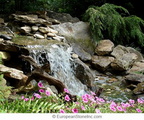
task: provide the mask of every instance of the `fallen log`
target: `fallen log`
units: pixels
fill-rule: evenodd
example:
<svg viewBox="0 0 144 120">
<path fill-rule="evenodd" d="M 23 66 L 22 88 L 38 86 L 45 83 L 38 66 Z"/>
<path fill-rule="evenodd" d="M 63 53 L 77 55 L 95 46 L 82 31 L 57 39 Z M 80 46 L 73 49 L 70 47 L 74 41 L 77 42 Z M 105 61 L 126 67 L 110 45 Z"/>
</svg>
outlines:
<svg viewBox="0 0 144 120">
<path fill-rule="evenodd" d="M 42 79 L 48 82 L 49 85 L 54 85 L 58 91 L 58 93 L 62 93 L 64 92 L 64 88 L 66 88 L 66 87 L 60 80 L 56 79 L 48 74 L 47 72 L 50 71 L 50 65 L 48 64 L 46 64 L 43 66 L 38 65 L 33 58 L 29 56 L 22 55 L 19 57 L 26 61 L 30 63 L 34 68 L 34 69 L 28 77 L 28 79 L 25 85 L 26 87 L 30 82 L 31 80 L 35 79 L 37 82 Z"/>
</svg>

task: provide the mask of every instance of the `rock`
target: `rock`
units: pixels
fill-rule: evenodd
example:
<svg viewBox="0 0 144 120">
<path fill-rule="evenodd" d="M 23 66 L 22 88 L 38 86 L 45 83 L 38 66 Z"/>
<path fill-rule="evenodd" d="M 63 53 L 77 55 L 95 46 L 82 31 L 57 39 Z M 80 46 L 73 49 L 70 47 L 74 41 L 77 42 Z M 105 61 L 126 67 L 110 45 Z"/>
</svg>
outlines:
<svg viewBox="0 0 144 120">
<path fill-rule="evenodd" d="M 49 28 L 49 32 L 54 34 L 58 34 L 58 31 L 51 28 Z"/>
<path fill-rule="evenodd" d="M 124 80 L 128 82 L 128 83 L 137 84 L 143 82 L 144 82 L 144 75 L 142 74 L 133 74 L 135 73 L 127 75 L 124 77 Z"/>
<path fill-rule="evenodd" d="M 12 40 L 12 37 L 11 37 L 7 35 L 2 35 L 4 34 L 0 35 L 0 38 L 3 38 L 5 40 Z"/>
<path fill-rule="evenodd" d="M 47 36 L 51 37 L 55 37 L 57 35 L 53 33 L 47 33 Z"/>
<path fill-rule="evenodd" d="M 80 46 L 76 44 L 72 44 L 72 46 L 74 53 L 76 53 L 82 61 L 90 61 L 91 59 L 91 55 L 87 52 L 83 50 Z"/>
<path fill-rule="evenodd" d="M 98 56 L 94 55 L 96 56 L 92 56 L 92 66 L 96 69 L 102 70 L 103 71 L 107 70 L 110 66 L 110 64 L 114 61 L 114 57 L 104 56 Z"/>
<path fill-rule="evenodd" d="M 32 26 L 31 30 L 32 28 L 32 32 L 33 30 L 34 32 L 38 31 L 39 27 L 38 29 L 38 26 Z"/>
<path fill-rule="evenodd" d="M 73 53 L 71 56 L 73 59 L 77 59 L 78 57 L 78 55 Z"/>
<path fill-rule="evenodd" d="M 81 22 L 73 23 L 69 23 L 71 22 L 63 23 L 58 25 L 54 25 L 50 26 L 55 30 L 58 31 L 58 32 L 60 36 L 64 36 L 66 38 L 66 42 L 71 45 L 74 44 L 78 45 L 79 46 L 85 51 L 92 55 L 93 53 L 94 55 L 94 52 L 96 44 L 91 40 L 90 29 L 89 24 L 85 22 L 79 21 Z M 75 53 L 77 54 L 76 51 Z"/>
<path fill-rule="evenodd" d="M 114 43 L 112 41 L 108 40 L 101 40 L 98 44 L 95 50 L 95 53 L 98 55 L 102 55 L 100 56 L 105 55 L 109 55 L 112 51 L 114 47 Z"/>
<path fill-rule="evenodd" d="M 0 56 L 1 56 L 3 60 L 10 60 L 10 54 L 7 52 L 0 51 Z"/>
<path fill-rule="evenodd" d="M 46 38 L 42 35 L 38 34 L 34 34 L 33 36 L 38 39 L 43 39 Z"/>
<path fill-rule="evenodd" d="M 144 73 L 144 62 L 135 62 L 132 67 L 129 71 L 126 72 L 128 73 Z"/>
<path fill-rule="evenodd" d="M 31 27 L 29 26 L 24 26 L 20 28 L 21 33 L 28 34 L 31 32 Z"/>
<path fill-rule="evenodd" d="M 131 68 L 136 59 L 138 58 L 136 54 L 134 53 L 130 53 L 128 49 L 126 47 L 119 45 L 114 48 L 112 53 L 110 54 L 116 58 L 111 64 L 111 67 L 115 70 L 121 71 L 125 71 Z"/>
<path fill-rule="evenodd" d="M 18 70 L 14 68 L 10 68 L 0 64 L 0 73 L 1 71 L 4 75 L 5 76 L 11 78 L 12 78 L 23 81 L 25 83 L 28 78 L 27 76 L 23 74 L 23 71 Z"/>
<path fill-rule="evenodd" d="M 84 63 L 79 59 L 74 59 L 75 67 L 75 71 L 74 69 L 76 78 L 78 78 L 83 84 L 87 85 L 88 88 L 92 88 L 93 86 L 94 77 L 95 75 L 93 71 Z"/>
<path fill-rule="evenodd" d="M 61 42 L 65 42 L 65 40 L 66 42 L 65 37 L 60 36 L 56 36 L 54 37 L 53 38 L 53 39 Z"/>
<path fill-rule="evenodd" d="M 124 54 L 129 53 L 128 49 L 125 47 L 121 45 L 119 45 L 114 48 L 112 53 L 110 54 L 116 58 L 119 58 L 123 56 Z"/>
<path fill-rule="evenodd" d="M 80 21 L 79 20 L 79 19 L 75 17 L 73 17 L 69 14 L 65 13 L 58 13 L 51 11 L 47 11 L 47 15 L 51 18 L 55 19 L 63 23 L 66 22 L 72 22 L 72 23 Z"/>
<path fill-rule="evenodd" d="M 39 27 L 39 31 L 45 34 L 49 32 L 49 28 L 47 27 Z"/>
<path fill-rule="evenodd" d="M 10 19 L 14 20 L 16 22 L 24 23 L 28 24 L 26 23 L 31 24 L 39 24 L 47 26 L 52 24 L 52 23 L 44 19 L 40 18 L 39 19 L 37 15 L 20 15 L 12 14 L 10 17 Z"/>
<path fill-rule="evenodd" d="M 141 83 L 140 82 L 134 90 L 133 89 L 134 94 L 138 95 L 139 94 L 144 94 L 144 82 Z"/>
<path fill-rule="evenodd" d="M 131 53 L 135 53 L 137 55 L 137 59 L 134 61 L 138 62 L 144 60 L 143 56 L 140 52 L 135 49 L 131 47 L 127 47 L 128 51 Z"/>
<path fill-rule="evenodd" d="M 122 56 L 116 59 L 111 63 L 111 67 L 115 70 L 121 71 L 125 71 L 131 68 L 133 64 L 137 58 L 136 54 L 132 53 L 127 53 Z"/>
<path fill-rule="evenodd" d="M 0 38 L 0 42 L 4 42 L 4 39 L 2 38 Z"/>
<path fill-rule="evenodd" d="M 22 53 L 27 54 L 29 54 L 29 51 L 25 48 L 24 47 L 26 46 L 22 45 L 18 45 L 13 43 L 9 43 L 12 41 L 9 42 L 8 41 L 0 43 L 0 51 L 4 51 L 13 53 L 18 54 Z"/>
</svg>

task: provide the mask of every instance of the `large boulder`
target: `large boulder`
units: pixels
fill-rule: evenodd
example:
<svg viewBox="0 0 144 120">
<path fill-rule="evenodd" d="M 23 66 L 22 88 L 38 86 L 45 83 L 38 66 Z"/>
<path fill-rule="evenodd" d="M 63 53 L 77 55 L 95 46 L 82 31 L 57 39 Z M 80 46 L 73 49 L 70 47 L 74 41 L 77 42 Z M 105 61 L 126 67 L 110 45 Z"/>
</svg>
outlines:
<svg viewBox="0 0 144 120">
<path fill-rule="evenodd" d="M 129 71 L 126 72 L 128 73 L 144 73 L 144 62 L 135 62 L 132 67 Z"/>
<path fill-rule="evenodd" d="M 75 67 L 74 69 L 76 78 L 78 78 L 83 84 L 87 85 L 88 88 L 92 88 L 93 86 L 94 79 L 95 73 L 88 67 L 90 66 L 88 66 L 79 59 L 74 59 Z"/>
<path fill-rule="evenodd" d="M 144 60 L 143 55 L 137 50 L 131 47 L 127 47 L 127 50 L 131 53 L 135 53 L 137 55 L 137 59 L 134 61 L 138 62 Z"/>
<path fill-rule="evenodd" d="M 26 75 L 24 75 L 23 71 L 17 70 L 18 69 L 8 67 L 0 64 L 0 73 L 1 71 L 4 75 L 4 76 L 15 79 L 23 81 L 25 83 L 28 78 Z"/>
<path fill-rule="evenodd" d="M 64 36 L 66 38 L 66 42 L 70 43 L 68 44 L 73 44 L 73 43 L 78 45 L 84 50 L 92 55 L 94 53 L 95 47 L 96 46 L 94 42 L 94 41 L 91 40 L 90 32 L 90 28 L 88 23 L 80 21 L 81 22 L 73 23 L 69 23 L 71 22 L 64 23 L 57 25 L 52 25 L 51 27 L 59 32 L 59 35 Z"/>
<path fill-rule="evenodd" d="M 143 82 L 144 82 L 144 75 L 142 74 L 133 74 L 135 73 L 127 75 L 126 75 L 124 79 L 126 79 L 124 80 L 131 84 L 137 84 Z"/>
<path fill-rule="evenodd" d="M 76 53 L 82 61 L 90 61 L 91 59 L 91 55 L 80 47 L 79 45 L 73 43 L 72 46 L 74 53 Z"/>
<path fill-rule="evenodd" d="M 104 71 L 108 69 L 110 66 L 110 64 L 114 61 L 114 57 L 104 56 L 98 56 L 94 55 L 93 57 L 92 55 L 92 66 L 96 69 Z"/>
<path fill-rule="evenodd" d="M 112 51 L 114 47 L 114 43 L 112 41 L 108 40 L 101 40 L 98 44 L 95 50 L 95 53 L 98 55 L 109 55 Z"/>
<path fill-rule="evenodd" d="M 115 70 L 121 71 L 125 71 L 131 68 L 133 64 L 136 60 L 138 58 L 136 54 L 135 53 L 131 53 L 126 47 L 119 45 L 114 48 L 112 53 L 110 54 L 115 57 L 115 60 L 111 63 L 111 67 Z"/>
</svg>

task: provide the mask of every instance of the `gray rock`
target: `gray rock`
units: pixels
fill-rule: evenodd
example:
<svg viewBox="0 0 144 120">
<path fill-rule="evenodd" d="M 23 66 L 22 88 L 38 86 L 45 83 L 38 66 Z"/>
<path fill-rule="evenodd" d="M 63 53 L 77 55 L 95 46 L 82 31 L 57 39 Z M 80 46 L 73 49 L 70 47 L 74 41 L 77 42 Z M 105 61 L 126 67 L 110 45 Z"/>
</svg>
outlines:
<svg viewBox="0 0 144 120">
<path fill-rule="evenodd" d="M 50 37 L 56 37 L 56 34 L 54 33 L 47 33 L 47 36 Z"/>
<path fill-rule="evenodd" d="M 144 82 L 144 75 L 140 74 L 133 74 L 135 73 L 127 75 L 124 77 L 124 80 L 128 82 L 129 83 L 137 84 L 138 83 Z"/>
<path fill-rule="evenodd" d="M 135 62 L 130 70 L 127 71 L 127 73 L 144 73 L 144 62 Z"/>
<path fill-rule="evenodd" d="M 110 54 L 115 57 L 115 60 L 111 63 L 111 67 L 115 70 L 121 71 L 125 71 L 131 68 L 136 59 L 138 58 L 136 54 L 135 53 L 131 53 L 126 47 L 119 45 L 114 48 L 112 53 Z"/>
<path fill-rule="evenodd" d="M 72 46 L 74 53 L 76 53 L 82 61 L 90 61 L 91 59 L 91 55 L 87 52 L 83 50 L 83 48 L 76 44 L 72 44 Z"/>
<path fill-rule="evenodd" d="M 25 34 L 29 34 L 31 31 L 31 27 L 29 26 L 24 26 L 20 28 L 20 31 Z"/>
<path fill-rule="evenodd" d="M 78 57 L 78 55 L 77 54 L 73 54 L 70 56 L 74 59 L 77 59 Z"/>
<path fill-rule="evenodd" d="M 143 56 L 140 52 L 135 49 L 131 47 L 127 47 L 128 51 L 131 53 L 135 53 L 137 56 L 138 58 L 134 61 L 138 62 L 144 60 Z"/>
<path fill-rule="evenodd" d="M 49 32 L 49 28 L 47 27 L 39 27 L 39 31 L 43 33 L 44 33 L 44 34 Z"/>
<path fill-rule="evenodd" d="M 55 30 L 58 31 L 58 32 L 60 36 L 64 36 L 66 38 L 66 42 L 69 44 L 73 44 L 73 43 L 78 45 L 79 46 L 84 50 L 92 55 L 93 53 L 94 55 L 94 52 L 96 44 L 95 45 L 94 41 L 91 40 L 90 29 L 89 24 L 85 22 L 79 21 L 81 22 L 73 23 L 69 23 L 71 22 L 63 23 L 58 25 L 54 25 L 50 26 Z"/>
<path fill-rule="evenodd" d="M 34 34 L 34 37 L 38 39 L 43 39 L 46 38 L 42 35 L 38 34 Z"/>
<path fill-rule="evenodd" d="M 108 69 L 110 66 L 110 64 L 114 61 L 114 57 L 104 56 L 98 56 L 94 55 L 96 56 L 92 56 L 92 65 L 95 69 L 104 71 Z"/>
<path fill-rule="evenodd" d="M 109 55 L 112 51 L 114 47 L 114 43 L 112 41 L 108 40 L 101 40 L 98 44 L 95 50 L 95 53 L 98 55 Z"/>
<path fill-rule="evenodd" d="M 32 32 L 33 30 L 34 32 L 38 31 L 39 27 L 38 29 L 38 26 L 32 26 L 31 30 L 32 28 Z"/>
<path fill-rule="evenodd" d="M 93 87 L 93 83 L 95 74 L 94 73 L 89 67 L 90 66 L 88 66 L 80 60 L 78 59 L 74 59 L 75 66 L 75 70 L 73 71 L 75 71 L 75 75 L 83 84 L 87 85 L 88 89 L 89 88 Z"/>
<path fill-rule="evenodd" d="M 2 34 L 1 36 L 0 34 L 0 38 L 4 39 L 5 40 L 12 40 L 12 37 L 11 37 L 7 35 Z"/>
</svg>

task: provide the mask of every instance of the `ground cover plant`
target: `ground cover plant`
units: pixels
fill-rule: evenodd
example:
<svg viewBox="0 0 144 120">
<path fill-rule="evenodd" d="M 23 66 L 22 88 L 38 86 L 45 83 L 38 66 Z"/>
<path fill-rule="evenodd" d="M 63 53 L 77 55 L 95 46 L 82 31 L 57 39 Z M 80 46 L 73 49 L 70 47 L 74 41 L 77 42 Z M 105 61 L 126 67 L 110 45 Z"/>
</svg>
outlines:
<svg viewBox="0 0 144 120">
<path fill-rule="evenodd" d="M 38 84 L 39 88 L 38 92 L 33 94 L 32 96 L 25 95 L 20 97 L 22 98 L 14 100 L 9 100 L 1 99 L 0 102 L 0 112 L 3 113 L 144 113 L 144 101 L 143 99 L 139 99 L 135 100 L 130 99 L 125 103 L 117 102 L 117 103 L 114 101 L 108 101 L 103 98 L 97 97 L 95 93 L 91 92 L 90 94 L 86 94 L 80 97 L 77 96 L 77 100 L 73 101 L 68 90 L 66 89 L 64 89 L 65 93 L 63 95 L 55 96 L 51 94 L 48 90 L 44 90 L 43 87 L 43 85 L 40 81 Z"/>
</svg>

